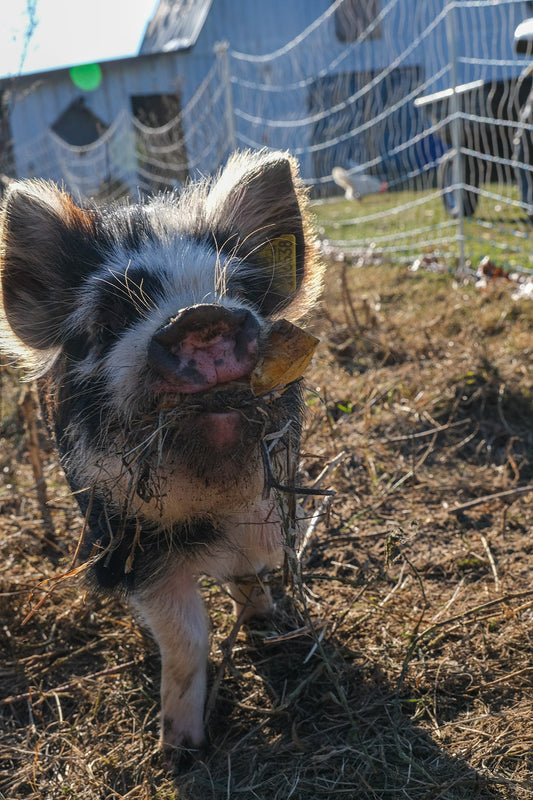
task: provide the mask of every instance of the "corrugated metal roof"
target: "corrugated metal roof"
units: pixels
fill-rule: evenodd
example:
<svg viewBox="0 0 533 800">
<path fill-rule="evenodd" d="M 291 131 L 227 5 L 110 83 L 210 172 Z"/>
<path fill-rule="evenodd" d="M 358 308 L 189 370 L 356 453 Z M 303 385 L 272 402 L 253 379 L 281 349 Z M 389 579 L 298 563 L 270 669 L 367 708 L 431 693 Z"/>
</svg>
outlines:
<svg viewBox="0 0 533 800">
<path fill-rule="evenodd" d="M 189 48 L 194 45 L 202 28 L 213 0 L 160 0 L 159 5 L 147 28 L 139 53 L 141 55 L 175 51 Z"/>
</svg>

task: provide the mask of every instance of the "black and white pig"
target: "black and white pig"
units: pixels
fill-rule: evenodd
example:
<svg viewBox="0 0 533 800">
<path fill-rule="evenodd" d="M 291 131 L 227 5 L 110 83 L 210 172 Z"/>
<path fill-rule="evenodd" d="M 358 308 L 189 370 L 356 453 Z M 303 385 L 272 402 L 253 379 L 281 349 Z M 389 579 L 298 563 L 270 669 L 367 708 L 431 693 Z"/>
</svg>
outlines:
<svg viewBox="0 0 533 800">
<path fill-rule="evenodd" d="M 242 617 L 270 611 L 269 590 L 249 577 L 280 562 L 287 528 L 286 497 L 278 486 L 286 483 L 298 450 L 303 409 L 299 379 L 282 390 L 257 396 L 250 390 L 250 376 L 262 355 L 270 326 L 276 319 L 299 320 L 315 303 L 322 282 L 304 193 L 294 160 L 283 152 L 236 153 L 216 178 L 188 186 L 179 197 L 164 195 L 138 205 L 83 209 L 52 183 L 35 180 L 13 183 L 7 191 L 1 225 L 2 348 L 38 379 L 42 411 L 55 438 L 64 470 L 87 522 L 80 556 L 90 564 L 87 571 L 95 588 L 126 593 L 157 641 L 161 654 L 161 740 L 167 753 L 202 745 L 209 625 L 197 586 L 197 574 L 208 574 L 227 586 Z"/>
</svg>

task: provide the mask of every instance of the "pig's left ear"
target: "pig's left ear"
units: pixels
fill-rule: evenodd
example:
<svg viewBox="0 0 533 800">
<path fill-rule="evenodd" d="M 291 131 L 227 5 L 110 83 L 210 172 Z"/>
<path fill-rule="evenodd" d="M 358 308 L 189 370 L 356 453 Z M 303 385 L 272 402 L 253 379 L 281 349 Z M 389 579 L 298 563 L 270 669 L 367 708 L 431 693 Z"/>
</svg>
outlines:
<svg viewBox="0 0 533 800">
<path fill-rule="evenodd" d="M 4 346 L 20 355 L 25 353 L 20 343 L 34 351 L 46 351 L 57 346 L 61 342 L 62 323 L 73 310 L 73 290 L 87 273 L 96 256 L 95 223 L 92 213 L 79 208 L 69 196 L 52 183 L 37 180 L 14 182 L 7 191 L 0 226 L 0 243 L 1 295 L 0 322 L 3 328 Z"/>
<path fill-rule="evenodd" d="M 297 162 L 286 153 L 261 151 L 257 153 L 240 153 L 233 155 L 208 194 L 206 205 L 208 222 L 216 237 L 218 247 L 226 254 L 234 255 L 242 261 L 242 267 L 230 281 L 235 280 L 248 300 L 255 304 L 264 315 L 280 315 L 297 320 L 311 305 L 320 291 L 322 269 L 317 260 L 314 236 L 309 220 L 307 194 L 298 175 Z"/>
</svg>

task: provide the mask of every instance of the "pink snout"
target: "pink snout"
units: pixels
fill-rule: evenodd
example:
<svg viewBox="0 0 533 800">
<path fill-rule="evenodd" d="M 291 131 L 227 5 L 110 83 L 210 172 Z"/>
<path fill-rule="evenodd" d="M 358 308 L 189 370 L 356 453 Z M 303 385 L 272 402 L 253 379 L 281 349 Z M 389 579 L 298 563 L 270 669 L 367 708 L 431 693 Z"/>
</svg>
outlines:
<svg viewBox="0 0 533 800">
<path fill-rule="evenodd" d="M 158 391 L 191 394 L 205 390 L 222 383 L 248 376 L 253 371 L 258 359 L 258 338 L 259 324 L 251 312 L 240 309 L 232 310 L 216 304 L 201 304 L 181 310 L 176 317 L 155 333 L 150 342 L 147 355 L 149 365 L 159 377 L 154 388 Z"/>
</svg>

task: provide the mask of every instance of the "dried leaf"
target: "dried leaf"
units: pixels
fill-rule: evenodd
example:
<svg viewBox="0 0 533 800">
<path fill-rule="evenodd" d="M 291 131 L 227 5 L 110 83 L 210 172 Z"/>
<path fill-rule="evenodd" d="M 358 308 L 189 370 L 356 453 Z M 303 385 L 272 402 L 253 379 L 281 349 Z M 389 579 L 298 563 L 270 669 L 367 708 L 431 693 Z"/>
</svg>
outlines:
<svg viewBox="0 0 533 800">
<path fill-rule="evenodd" d="M 263 393 L 288 384 L 300 378 L 310 362 L 319 341 L 316 337 L 310 334 L 286 320 L 282 319 L 274 323 L 268 332 L 262 356 L 252 374 L 251 379 L 251 387 L 254 394 L 258 395 Z"/>
</svg>

